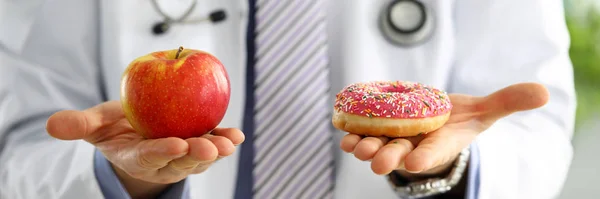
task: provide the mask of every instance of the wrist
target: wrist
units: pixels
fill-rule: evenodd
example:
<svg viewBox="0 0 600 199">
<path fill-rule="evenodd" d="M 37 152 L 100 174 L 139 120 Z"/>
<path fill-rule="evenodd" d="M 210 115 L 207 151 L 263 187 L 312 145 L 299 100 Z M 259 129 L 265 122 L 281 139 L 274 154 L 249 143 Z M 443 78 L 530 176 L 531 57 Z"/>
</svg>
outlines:
<svg viewBox="0 0 600 199">
<path fill-rule="evenodd" d="M 431 178 L 440 177 L 440 178 L 444 177 L 448 175 L 452 169 L 458 157 L 458 155 L 457 155 L 450 161 L 442 165 L 435 167 L 431 169 L 427 170 L 417 173 L 410 172 L 404 169 L 399 169 L 394 171 L 398 176 L 403 178 L 408 181 L 412 182 L 413 181 L 419 181 L 424 179 Z"/>
<path fill-rule="evenodd" d="M 143 198 L 154 198 L 158 197 L 161 193 L 171 186 L 171 184 L 162 184 L 149 182 L 135 178 L 131 176 L 121 169 L 111 163 L 111 166 L 115 172 L 116 175 L 119 180 L 132 199 Z"/>
<path fill-rule="evenodd" d="M 450 167 L 449 172 L 445 170 L 448 168 L 444 165 L 417 174 L 400 171 L 393 172 L 387 175 L 388 181 L 398 195 L 408 198 L 421 198 L 434 195 L 454 197 L 463 197 L 466 190 L 466 180 L 465 171 L 468 170 L 470 157 L 470 149 L 467 147 L 461 151 L 461 152 L 454 161 L 450 161 Z"/>
</svg>

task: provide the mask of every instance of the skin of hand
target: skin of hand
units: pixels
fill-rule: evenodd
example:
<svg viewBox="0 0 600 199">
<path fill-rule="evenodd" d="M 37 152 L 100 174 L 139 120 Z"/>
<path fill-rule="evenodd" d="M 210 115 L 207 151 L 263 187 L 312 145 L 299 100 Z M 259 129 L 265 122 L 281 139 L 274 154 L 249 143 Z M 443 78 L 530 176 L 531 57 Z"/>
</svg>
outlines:
<svg viewBox="0 0 600 199">
<path fill-rule="evenodd" d="M 453 107 L 449 120 L 438 130 L 422 135 L 413 137 L 392 139 L 383 137 L 363 137 L 353 134 L 348 134 L 343 137 L 340 144 L 340 148 L 347 153 L 353 153 L 356 158 L 363 161 L 370 161 L 372 170 L 375 174 L 384 175 L 395 171 L 402 176 L 410 180 L 430 176 L 442 176 L 452 167 L 453 163 L 463 148 L 467 147 L 479 134 L 494 124 L 497 120 L 516 112 L 529 110 L 541 107 L 547 103 L 549 96 L 548 90 L 543 85 L 535 83 L 520 83 L 506 87 L 486 96 L 481 97 L 459 94 L 449 94 Z"/>
<path fill-rule="evenodd" d="M 216 128 L 212 132 L 201 137 L 182 139 L 173 137 L 157 139 L 146 139 L 136 133 L 125 117 L 119 101 L 109 101 L 82 111 L 70 110 L 59 111 L 48 118 L 46 129 L 48 133 L 55 138 L 63 140 L 84 140 L 95 146 L 108 159 L 120 180 L 132 198 L 153 198 L 159 194 L 171 184 L 182 180 L 189 175 L 203 173 L 218 159 L 231 155 L 235 150 L 235 146 L 241 144 L 245 138 L 243 133 L 239 129 L 223 128 Z"/>
</svg>

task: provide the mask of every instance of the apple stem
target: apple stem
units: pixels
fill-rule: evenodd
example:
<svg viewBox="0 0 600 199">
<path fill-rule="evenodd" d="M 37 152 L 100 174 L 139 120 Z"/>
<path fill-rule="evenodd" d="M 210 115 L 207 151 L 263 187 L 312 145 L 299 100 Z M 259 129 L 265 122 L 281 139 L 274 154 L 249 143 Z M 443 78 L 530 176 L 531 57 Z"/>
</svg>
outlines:
<svg viewBox="0 0 600 199">
<path fill-rule="evenodd" d="M 177 58 L 179 57 L 181 52 L 184 50 L 183 46 L 180 46 L 175 56 L 175 59 L 179 59 Z"/>
</svg>

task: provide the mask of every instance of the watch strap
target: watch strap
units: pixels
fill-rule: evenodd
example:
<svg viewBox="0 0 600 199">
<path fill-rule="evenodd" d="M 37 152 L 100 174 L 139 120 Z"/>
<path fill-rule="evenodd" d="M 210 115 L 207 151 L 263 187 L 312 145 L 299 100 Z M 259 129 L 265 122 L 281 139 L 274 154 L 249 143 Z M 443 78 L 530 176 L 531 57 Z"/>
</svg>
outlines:
<svg viewBox="0 0 600 199">
<path fill-rule="evenodd" d="M 387 175 L 388 181 L 393 188 L 396 193 L 403 198 L 422 198 L 436 195 L 445 193 L 449 191 L 459 183 L 463 176 L 466 169 L 468 165 L 470 153 L 470 147 L 465 147 L 467 148 L 463 149 L 455 161 L 453 167 L 447 176 L 442 178 L 438 177 L 435 177 L 417 181 L 404 183 L 399 181 L 397 174 L 393 172 Z"/>
</svg>

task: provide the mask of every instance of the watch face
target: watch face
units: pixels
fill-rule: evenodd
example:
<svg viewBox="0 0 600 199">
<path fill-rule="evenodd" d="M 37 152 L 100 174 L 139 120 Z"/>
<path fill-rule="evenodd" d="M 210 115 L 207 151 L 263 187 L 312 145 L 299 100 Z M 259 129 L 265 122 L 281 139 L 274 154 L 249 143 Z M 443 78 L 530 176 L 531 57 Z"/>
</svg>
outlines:
<svg viewBox="0 0 600 199">
<path fill-rule="evenodd" d="M 403 197 L 414 198 L 425 197 L 432 196 L 448 192 L 454 187 L 455 187 L 462 178 L 465 171 L 467 167 L 469 160 L 470 151 L 470 147 L 466 147 L 466 148 L 462 150 L 454 164 L 454 166 L 451 170 L 448 176 L 441 178 L 432 178 L 420 181 L 414 182 L 407 182 L 399 181 L 398 175 L 394 172 L 387 175 L 388 181 L 391 186 L 393 186 L 397 194 Z"/>
</svg>

